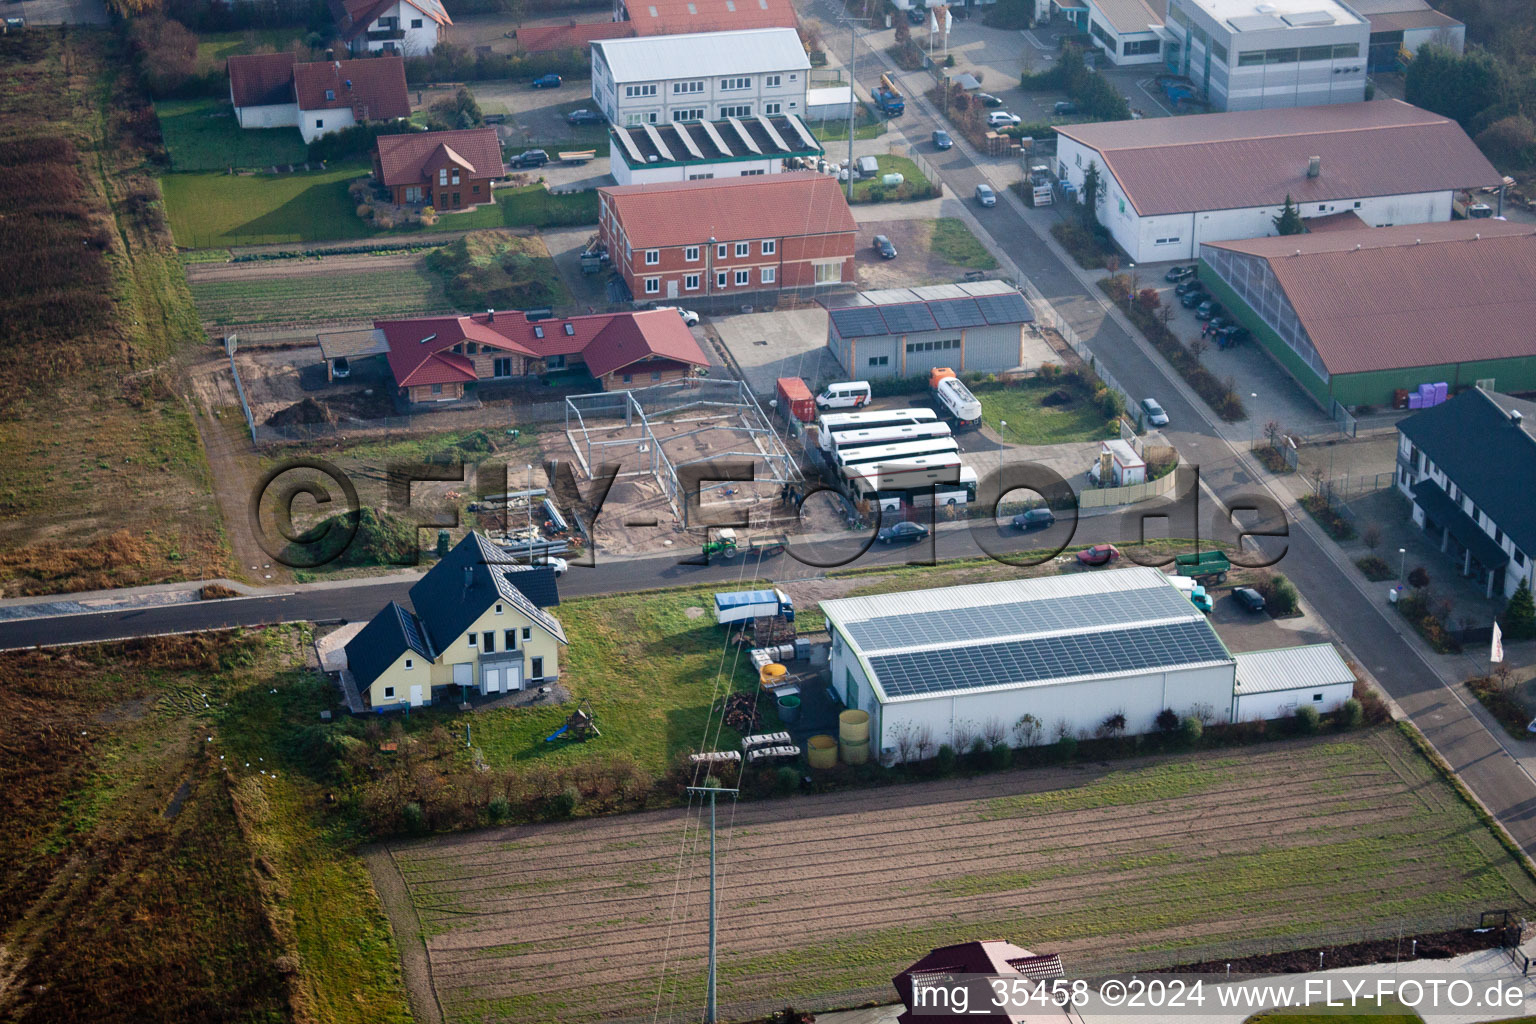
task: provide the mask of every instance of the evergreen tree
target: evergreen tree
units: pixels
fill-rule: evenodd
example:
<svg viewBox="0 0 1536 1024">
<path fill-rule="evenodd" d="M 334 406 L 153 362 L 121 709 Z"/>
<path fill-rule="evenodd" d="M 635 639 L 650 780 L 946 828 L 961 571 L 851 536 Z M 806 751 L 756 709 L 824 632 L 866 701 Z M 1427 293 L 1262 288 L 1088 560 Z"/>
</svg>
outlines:
<svg viewBox="0 0 1536 1024">
<path fill-rule="evenodd" d="M 1522 580 L 1518 588 L 1507 604 L 1502 618 L 1501 627 L 1505 636 L 1512 640 L 1522 640 L 1536 637 L 1536 601 L 1527 582 Z"/>
<path fill-rule="evenodd" d="M 1095 162 L 1090 161 L 1083 178 L 1082 195 L 1083 201 L 1078 212 L 1085 225 L 1091 229 L 1099 230 L 1099 223 L 1097 213 L 1098 204 L 1104 195 L 1105 189 L 1101 173 Z"/>
<path fill-rule="evenodd" d="M 1298 208 L 1293 201 L 1291 196 L 1287 194 L 1284 206 L 1280 214 L 1272 219 L 1276 230 L 1280 236 L 1303 234 L 1306 230 Z"/>
</svg>

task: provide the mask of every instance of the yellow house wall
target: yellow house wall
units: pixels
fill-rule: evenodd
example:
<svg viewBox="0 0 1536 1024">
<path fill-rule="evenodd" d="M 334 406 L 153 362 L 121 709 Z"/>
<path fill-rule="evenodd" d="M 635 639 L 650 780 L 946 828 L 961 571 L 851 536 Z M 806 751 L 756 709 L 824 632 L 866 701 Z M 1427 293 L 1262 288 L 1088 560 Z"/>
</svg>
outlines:
<svg viewBox="0 0 1536 1024">
<path fill-rule="evenodd" d="M 450 685 L 453 681 L 453 664 L 468 662 L 474 665 L 473 682 L 478 687 L 480 646 L 470 647 L 466 638 L 470 632 L 481 634 L 486 631 L 496 631 L 496 650 L 492 656 L 498 656 L 505 650 L 503 630 L 514 627 L 519 630 L 519 647 L 524 657 L 526 682 L 531 657 L 544 657 L 544 676 L 551 677 L 557 676 L 560 643 L 543 629 L 511 605 L 502 603 L 502 614 L 497 614 L 493 604 L 443 652 L 431 668 L 431 685 Z M 530 628 L 530 638 L 526 643 L 521 640 L 521 630 L 526 627 Z"/>
<path fill-rule="evenodd" d="M 430 687 L 435 675 L 435 668 L 414 652 L 405 652 L 369 686 L 369 705 L 376 708 L 409 703 L 410 687 L 414 685 L 422 687 L 422 701 L 430 699 Z M 394 697 L 385 697 L 385 689 L 394 686 Z M 413 665 L 409 670 L 404 667 L 408 660 Z"/>
</svg>

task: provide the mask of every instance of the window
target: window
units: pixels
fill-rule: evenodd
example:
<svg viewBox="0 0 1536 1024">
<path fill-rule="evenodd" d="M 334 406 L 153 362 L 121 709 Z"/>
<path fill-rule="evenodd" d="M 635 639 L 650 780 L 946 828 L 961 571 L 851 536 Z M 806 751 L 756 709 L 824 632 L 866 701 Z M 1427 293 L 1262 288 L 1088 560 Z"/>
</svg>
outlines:
<svg viewBox="0 0 1536 1024">
<path fill-rule="evenodd" d="M 443 394 L 443 385 L 440 383 L 436 383 L 431 385 L 430 393 L 434 395 L 439 395 Z"/>
<path fill-rule="evenodd" d="M 1298 50 L 1293 47 L 1266 50 L 1265 63 L 1269 65 L 1295 63 L 1298 59 Z"/>
<path fill-rule="evenodd" d="M 533 678 L 543 678 L 543 657 L 532 657 L 530 664 L 530 673 Z"/>
<path fill-rule="evenodd" d="M 386 698 L 393 698 L 395 695 L 395 688 L 391 686 L 386 686 L 383 691 L 383 696 Z"/>
<path fill-rule="evenodd" d="M 447 168 L 439 168 L 438 182 L 439 186 L 446 186 L 448 183 L 448 173 Z"/>
<path fill-rule="evenodd" d="M 495 649 L 495 633 L 491 631 L 487 631 L 482 634 L 482 651 L 487 654 L 494 653 Z"/>
<path fill-rule="evenodd" d="M 739 174 L 739 176 L 755 176 L 764 175 L 766 172 L 762 169 L 758 169 L 754 170 L 742 170 Z"/>
<path fill-rule="evenodd" d="M 646 249 L 644 255 L 645 265 L 655 265 L 659 264 L 659 249 Z"/>
<path fill-rule="evenodd" d="M 568 336 L 574 336 L 576 332 L 573 323 L 568 322 L 564 324 L 564 333 Z"/>
<path fill-rule="evenodd" d="M 650 375 L 650 380 L 654 382 L 658 382 L 662 379 L 662 375 L 660 371 L 652 371 Z"/>
<path fill-rule="evenodd" d="M 513 360 L 509 357 L 501 357 L 495 359 L 493 365 L 493 373 L 494 377 L 501 378 L 513 376 Z"/>
<path fill-rule="evenodd" d="M 411 20 L 410 28 L 415 29 L 419 29 L 423 27 L 423 20 L 419 18 Z"/>
<path fill-rule="evenodd" d="M 1160 40 L 1153 39 L 1149 40 L 1128 41 L 1123 44 L 1123 55 L 1130 56 L 1156 54 L 1160 53 Z M 1223 49 L 1222 58 L 1225 61 L 1225 53 Z"/>
<path fill-rule="evenodd" d="M 717 247 L 717 258 L 722 260 L 727 258 L 728 252 L 728 246 L 725 244 L 719 244 Z"/>
<path fill-rule="evenodd" d="M 699 93 L 704 92 L 704 82 L 700 80 L 684 82 L 674 82 L 672 86 L 672 93 L 675 95 L 681 95 Z"/>
<path fill-rule="evenodd" d="M 438 197 L 438 204 L 439 208 L 448 208 L 448 192 L 441 192 Z"/>
<path fill-rule="evenodd" d="M 1343 43 L 1333 45 L 1333 59 L 1355 59 L 1359 57 L 1359 47 L 1358 43 Z"/>
<path fill-rule="evenodd" d="M 817 285 L 841 283 L 842 279 L 842 261 L 824 262 L 815 264 L 815 281 Z"/>
<path fill-rule="evenodd" d="M 1213 56 L 1225 64 L 1228 59 L 1228 53 L 1227 48 L 1223 45 L 1212 41 L 1210 48 Z"/>
<path fill-rule="evenodd" d="M 413 659 L 407 658 L 404 662 L 404 669 L 409 670 L 413 669 L 414 664 Z"/>
<path fill-rule="evenodd" d="M 654 97 L 657 93 L 657 87 L 654 83 L 649 85 L 625 86 L 625 98 L 637 98 Z"/>
<path fill-rule="evenodd" d="M 728 273 L 724 271 L 721 271 L 716 273 L 716 288 L 726 288 L 728 285 Z"/>
<path fill-rule="evenodd" d="M 886 366 L 889 362 L 889 356 L 880 356 L 878 357 L 870 357 L 867 364 L 872 367 Z"/>
<path fill-rule="evenodd" d="M 766 284 L 776 283 L 776 268 L 772 267 L 763 267 L 760 271 L 761 283 Z"/>
<path fill-rule="evenodd" d="M 688 175 L 689 180 L 700 180 L 713 179 L 715 175 L 711 172 L 707 173 L 691 173 Z"/>
<path fill-rule="evenodd" d="M 750 243 L 744 242 L 739 242 L 735 244 L 735 256 L 739 258 L 748 257 L 750 254 Z"/>
<path fill-rule="evenodd" d="M 700 246 L 689 246 L 685 248 L 684 256 L 686 262 L 697 262 L 700 258 Z"/>
<path fill-rule="evenodd" d="M 1312 702 L 1321 702 L 1323 699 L 1323 693 L 1314 693 L 1312 696 Z"/>
<path fill-rule="evenodd" d="M 1154 245 L 1161 245 L 1178 244 L 1181 240 L 1181 238 L 1177 236 L 1161 238 L 1155 239 Z"/>
<path fill-rule="evenodd" d="M 456 166 L 451 168 L 451 184 L 456 185 L 460 184 L 460 169 Z"/>
<path fill-rule="evenodd" d="M 1265 51 L 1249 51 L 1239 53 L 1238 58 L 1238 67 L 1244 67 L 1261 65 L 1265 63 Z"/>
<path fill-rule="evenodd" d="M 468 342 L 466 345 L 467 354 L 473 355 L 478 353 L 478 344 L 473 342 Z"/>
<path fill-rule="evenodd" d="M 751 79 L 748 77 L 736 77 L 730 78 L 720 79 L 719 91 L 737 91 L 751 88 Z"/>
<path fill-rule="evenodd" d="M 742 269 L 735 271 L 735 284 L 738 286 L 745 286 L 750 284 L 751 273 L 750 269 Z"/>
<path fill-rule="evenodd" d="M 327 101 L 334 101 L 335 97 L 334 90 L 327 89 L 325 92 L 325 97 Z"/>
<path fill-rule="evenodd" d="M 770 102 L 764 104 L 763 111 L 764 115 L 778 115 L 782 113 L 783 106 L 781 102 Z"/>
<path fill-rule="evenodd" d="M 503 606 L 501 603 L 497 603 L 494 609 L 494 613 L 498 615 L 503 614 Z"/>
<path fill-rule="evenodd" d="M 1329 44 L 1319 46 L 1303 47 L 1299 49 L 1299 62 L 1305 62 L 1331 60 L 1333 55 L 1333 47 Z"/>
<path fill-rule="evenodd" d="M 545 336 L 543 327 L 536 325 L 534 328 L 535 337 L 542 340 Z"/>
<path fill-rule="evenodd" d="M 763 82 L 764 88 L 776 88 L 781 86 L 782 82 L 782 76 L 777 73 L 772 75 L 766 75 Z"/>
<path fill-rule="evenodd" d="M 549 356 L 546 360 L 546 368 L 552 370 L 562 369 L 566 368 L 566 356 L 562 354 Z"/>
<path fill-rule="evenodd" d="M 419 186 L 407 186 L 404 191 L 404 199 L 406 203 L 417 203 L 423 201 L 423 189 Z"/>
<path fill-rule="evenodd" d="M 648 277 L 644 279 L 644 290 L 646 294 L 657 294 L 660 290 L 660 281 L 658 277 Z"/>
<path fill-rule="evenodd" d="M 704 119 L 705 115 L 705 108 L 679 108 L 672 110 L 671 117 L 672 122 L 691 121 L 699 121 Z"/>
<path fill-rule="evenodd" d="M 721 119 L 733 117 L 745 118 L 752 116 L 752 106 L 746 103 L 745 105 L 721 106 L 719 116 Z"/>
<path fill-rule="evenodd" d="M 770 239 L 761 241 L 761 251 L 763 255 L 773 255 L 776 251 L 776 240 Z"/>
<path fill-rule="evenodd" d="M 511 628 L 504 630 L 504 650 L 510 652 L 516 650 L 517 645 L 516 640 L 517 633 L 516 629 Z"/>
<path fill-rule="evenodd" d="M 684 289 L 690 291 L 699 289 L 700 285 L 700 275 L 696 273 L 694 274 L 685 275 L 684 280 Z"/>
<path fill-rule="evenodd" d="M 476 184 L 472 186 L 472 194 L 479 196 L 480 192 L 480 185 Z"/>
<path fill-rule="evenodd" d="M 317 119 L 315 122 L 315 128 L 320 129 L 324 127 L 324 119 Z"/>
<path fill-rule="evenodd" d="M 788 77 L 790 82 L 795 82 L 799 79 L 796 73 L 790 73 Z"/>
<path fill-rule="evenodd" d="M 461 202 L 461 193 L 457 191 L 452 193 L 452 207 L 456 208 L 462 205 Z"/>
<path fill-rule="evenodd" d="M 1517 565 L 1523 567 L 1527 558 L 1519 548 L 1514 549 L 1513 556 Z"/>
<path fill-rule="evenodd" d="M 526 644 L 531 638 L 531 627 L 522 627 L 522 639 Z"/>
<path fill-rule="evenodd" d="M 477 648 L 478 644 L 478 634 L 471 632 L 467 634 L 467 643 L 470 648 Z"/>
</svg>

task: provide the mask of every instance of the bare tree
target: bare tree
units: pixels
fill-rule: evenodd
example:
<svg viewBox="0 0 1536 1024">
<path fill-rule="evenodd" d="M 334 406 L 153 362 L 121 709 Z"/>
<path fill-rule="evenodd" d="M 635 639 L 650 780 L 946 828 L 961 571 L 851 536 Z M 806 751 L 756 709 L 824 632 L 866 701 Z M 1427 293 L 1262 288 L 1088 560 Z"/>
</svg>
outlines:
<svg viewBox="0 0 1536 1024">
<path fill-rule="evenodd" d="M 917 750 L 917 742 L 912 722 L 902 722 L 893 732 L 893 737 L 899 762 L 906 763 L 912 761 Z"/>
<path fill-rule="evenodd" d="M 1379 524 L 1375 522 L 1369 522 L 1362 529 L 1362 538 L 1368 549 L 1374 552 L 1379 546 L 1382 540 L 1382 530 Z"/>
<path fill-rule="evenodd" d="M 994 747 L 1003 742 L 1007 734 L 1007 729 L 999 718 L 994 716 L 987 719 L 981 726 L 981 735 L 989 748 Z"/>
<path fill-rule="evenodd" d="M 1197 702 L 1191 706 L 1189 714 L 1201 722 L 1202 726 L 1208 726 L 1215 720 L 1215 710 L 1211 704 L 1204 702 Z"/>
<path fill-rule="evenodd" d="M 951 744 L 956 753 L 964 753 L 969 751 L 977 735 L 975 723 L 968 719 L 960 719 L 955 722 L 952 732 Z"/>
<path fill-rule="evenodd" d="M 1032 747 L 1038 744 L 1043 732 L 1043 725 L 1035 716 L 1026 713 L 1015 722 L 1012 728 L 1012 732 L 1017 746 L 1024 748 Z"/>
<path fill-rule="evenodd" d="M 1279 439 L 1283 432 L 1282 424 L 1275 420 L 1269 420 L 1264 425 L 1263 432 L 1271 448 L 1279 449 Z"/>
<path fill-rule="evenodd" d="M 1126 716 L 1122 710 L 1118 710 L 1105 718 L 1096 731 L 1098 738 L 1118 738 L 1124 733 L 1127 726 Z"/>
<path fill-rule="evenodd" d="M 935 750 L 935 744 L 931 725 L 923 724 L 916 729 L 913 735 L 913 742 L 915 746 L 917 756 L 919 760 L 927 760 L 932 756 Z"/>
<path fill-rule="evenodd" d="M 1209 348 L 1209 344 L 1204 336 L 1196 336 L 1190 340 L 1187 346 L 1188 350 L 1198 364 L 1200 362 L 1203 355 Z"/>
<path fill-rule="evenodd" d="M 1055 723 L 1053 729 L 1054 738 L 1059 741 L 1060 739 L 1073 735 L 1073 728 L 1071 722 L 1065 718 L 1060 718 Z"/>
</svg>

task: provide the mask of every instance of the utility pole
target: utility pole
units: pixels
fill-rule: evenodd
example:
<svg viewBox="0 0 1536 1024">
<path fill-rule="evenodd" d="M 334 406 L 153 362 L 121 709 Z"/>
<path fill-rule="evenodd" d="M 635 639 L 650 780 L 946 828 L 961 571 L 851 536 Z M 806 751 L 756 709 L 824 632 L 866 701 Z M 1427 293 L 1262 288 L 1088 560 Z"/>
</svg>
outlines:
<svg viewBox="0 0 1536 1024">
<path fill-rule="evenodd" d="M 858 102 L 856 93 L 857 25 L 860 21 L 869 21 L 869 18 L 854 18 L 844 15 L 850 31 L 850 56 L 848 70 L 850 97 L 850 106 L 848 120 L 848 153 L 846 167 L 848 175 L 846 186 L 846 196 L 851 202 L 855 175 L 854 166 L 854 138 L 855 118 L 858 107 Z"/>
<path fill-rule="evenodd" d="M 724 788 L 717 785 L 687 787 L 690 794 L 708 795 L 710 810 L 709 913 L 708 950 L 708 970 L 706 1004 L 704 1024 L 717 1024 L 717 905 L 716 882 L 716 799 L 719 794 L 726 793 L 735 797 L 740 793 L 738 788 Z"/>
</svg>

